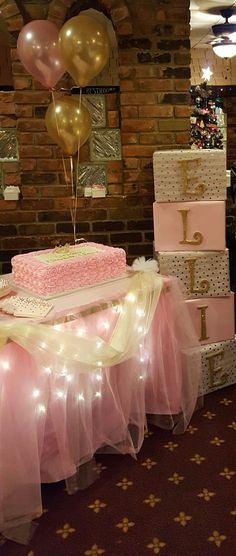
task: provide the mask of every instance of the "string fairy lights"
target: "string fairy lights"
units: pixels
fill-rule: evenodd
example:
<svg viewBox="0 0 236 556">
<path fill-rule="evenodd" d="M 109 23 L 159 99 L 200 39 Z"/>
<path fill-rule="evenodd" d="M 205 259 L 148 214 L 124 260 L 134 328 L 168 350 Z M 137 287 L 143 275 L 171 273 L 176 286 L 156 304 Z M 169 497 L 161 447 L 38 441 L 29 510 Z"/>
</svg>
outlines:
<svg viewBox="0 0 236 556">
<path fill-rule="evenodd" d="M 144 338 L 150 327 L 162 287 L 163 279 L 155 273 L 135 272 L 131 279 L 131 287 L 127 294 L 123 296 L 115 307 L 111 304 L 106 310 L 105 314 L 101 311 L 94 321 L 94 311 L 91 307 L 90 319 L 84 324 L 79 316 L 73 315 L 69 323 L 66 314 L 64 321 L 43 324 L 31 322 L 24 323 L 13 319 L 1 325 L 0 344 L 2 348 L 10 337 L 33 356 L 44 381 L 42 388 L 37 386 L 32 388 L 31 393 L 36 414 L 41 417 L 47 413 L 47 404 L 43 402 L 43 395 L 50 393 L 50 399 L 63 403 L 67 403 L 68 396 L 72 396 L 78 403 L 92 404 L 96 400 L 102 399 L 106 369 L 134 357 L 137 357 L 137 380 L 144 380 L 146 375 L 146 368 L 148 361 L 144 347 Z M 0 353 L 0 368 L 11 371 L 11 362 Z M 78 378 L 85 373 L 87 382 L 84 390 L 78 390 Z M 103 339 L 105 330 L 107 339 Z M 41 382 L 40 373 L 38 377 Z"/>
</svg>

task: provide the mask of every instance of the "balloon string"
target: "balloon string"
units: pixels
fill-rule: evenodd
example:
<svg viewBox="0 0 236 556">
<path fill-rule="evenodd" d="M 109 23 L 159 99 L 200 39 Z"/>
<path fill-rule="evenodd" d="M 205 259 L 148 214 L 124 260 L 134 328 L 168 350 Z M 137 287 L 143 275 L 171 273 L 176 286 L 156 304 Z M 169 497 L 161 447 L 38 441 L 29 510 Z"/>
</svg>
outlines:
<svg viewBox="0 0 236 556">
<path fill-rule="evenodd" d="M 69 181 L 71 184 L 71 196 L 72 196 L 70 208 L 70 212 L 72 225 L 73 229 L 74 243 L 76 242 L 76 212 L 75 208 L 78 202 L 74 202 L 76 187 L 74 184 L 73 158 L 74 157 L 70 156 L 70 180 L 68 177 L 66 167 L 65 158 L 63 152 L 62 153 L 62 160 L 65 179 L 66 185 L 66 187 L 69 187 Z M 58 124 L 57 114 L 56 110 L 55 97 L 53 90 L 51 90 L 55 116 L 56 126 L 58 135 L 60 136 L 60 132 Z"/>
<path fill-rule="evenodd" d="M 77 185 L 78 187 L 79 171 L 79 166 L 80 144 L 80 134 L 78 137 L 78 142 L 77 159 L 77 167 L 76 171 L 77 177 Z M 82 99 L 82 89 L 80 86 L 79 103 L 79 110 L 81 109 Z"/>
<path fill-rule="evenodd" d="M 74 173 L 73 162 L 73 158 L 74 157 L 70 156 L 70 161 L 71 181 L 71 189 L 72 193 L 71 206 L 70 213 L 71 211 L 71 217 L 72 225 L 73 229 L 74 243 L 76 243 L 76 204 L 77 206 L 76 197 L 76 183 L 74 183 Z"/>
<path fill-rule="evenodd" d="M 78 137 L 78 142 L 77 159 L 77 185 L 78 187 L 79 177 L 79 172 L 80 154 L 80 134 Z M 82 97 L 82 89 L 80 86 L 79 103 L 79 108 L 81 111 Z"/>
<path fill-rule="evenodd" d="M 74 236 L 74 241 L 76 244 L 76 222 L 77 216 L 78 196 L 78 191 L 79 171 L 80 151 L 80 134 L 78 137 L 78 143 L 77 156 L 75 172 L 75 184 L 73 190 L 74 195 L 73 196 L 73 215 L 72 220 Z M 82 97 L 82 89 L 80 86 L 79 103 L 79 110 L 81 109 Z"/>
<path fill-rule="evenodd" d="M 57 132 L 60 137 L 60 132 L 58 124 L 57 114 L 56 110 L 55 97 L 53 89 L 51 89 L 52 99 L 54 107 L 54 111 L 56 124 Z M 62 151 L 62 161 L 64 173 L 66 185 L 67 188 L 69 186 L 69 182 L 66 168 L 65 159 Z"/>
</svg>

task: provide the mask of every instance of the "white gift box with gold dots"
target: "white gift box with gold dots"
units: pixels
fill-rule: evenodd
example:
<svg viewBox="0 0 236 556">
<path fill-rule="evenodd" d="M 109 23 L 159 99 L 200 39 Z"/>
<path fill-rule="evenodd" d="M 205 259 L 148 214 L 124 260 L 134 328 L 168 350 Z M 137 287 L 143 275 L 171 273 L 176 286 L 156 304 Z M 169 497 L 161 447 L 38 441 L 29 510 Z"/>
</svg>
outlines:
<svg viewBox="0 0 236 556">
<path fill-rule="evenodd" d="M 226 154 L 225 150 L 212 149 L 210 150 L 171 150 L 154 152 L 153 157 L 154 184 L 155 192 L 155 200 L 159 202 L 169 202 L 215 200 L 225 200 L 227 183 L 226 174 Z"/>
<path fill-rule="evenodd" d="M 221 251 L 192 251 L 186 252 L 182 251 L 174 252 L 158 252 L 155 255 L 158 260 L 160 273 L 163 275 L 172 275 L 178 278 L 182 292 L 185 298 L 216 297 L 229 295 L 230 291 L 229 266 L 229 254 L 228 249 Z"/>
<path fill-rule="evenodd" d="M 230 385 L 236 383 L 236 335 L 233 339 L 209 344 L 201 347 L 202 390 L 202 394 L 206 394 Z"/>
</svg>

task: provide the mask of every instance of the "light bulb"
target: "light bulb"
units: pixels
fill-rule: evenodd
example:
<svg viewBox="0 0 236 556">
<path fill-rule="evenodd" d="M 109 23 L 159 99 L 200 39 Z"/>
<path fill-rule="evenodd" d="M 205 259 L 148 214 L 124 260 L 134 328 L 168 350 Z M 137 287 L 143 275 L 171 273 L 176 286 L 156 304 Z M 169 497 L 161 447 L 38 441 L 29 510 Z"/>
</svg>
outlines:
<svg viewBox="0 0 236 556">
<path fill-rule="evenodd" d="M 81 327 L 77 329 L 76 334 L 76 335 L 80 337 L 84 337 L 86 332 L 87 331 L 83 328 Z"/>
<path fill-rule="evenodd" d="M 44 349 L 48 346 L 47 345 L 45 342 L 41 342 L 40 346 L 43 350 Z"/>
<path fill-rule="evenodd" d="M 32 394 L 35 399 L 39 397 L 40 395 L 40 390 L 38 389 L 34 389 Z"/>
<path fill-rule="evenodd" d="M 136 312 L 137 316 L 141 317 L 145 315 L 145 313 L 143 309 L 137 308 Z"/>
<path fill-rule="evenodd" d="M 40 413 L 44 414 L 46 413 L 46 409 L 45 405 L 41 404 L 38 404 L 36 408 L 39 414 Z"/>
<path fill-rule="evenodd" d="M 4 359 L 1 363 L 3 369 L 5 370 L 9 370 L 10 368 L 10 366 L 9 361 L 5 360 Z"/>
<path fill-rule="evenodd" d="M 134 293 L 130 292 L 126 295 L 126 300 L 133 303 L 136 301 L 136 295 L 135 297 Z"/>
<path fill-rule="evenodd" d="M 57 391 L 57 397 L 58 399 L 62 399 L 65 398 L 65 395 L 63 391 Z"/>
</svg>

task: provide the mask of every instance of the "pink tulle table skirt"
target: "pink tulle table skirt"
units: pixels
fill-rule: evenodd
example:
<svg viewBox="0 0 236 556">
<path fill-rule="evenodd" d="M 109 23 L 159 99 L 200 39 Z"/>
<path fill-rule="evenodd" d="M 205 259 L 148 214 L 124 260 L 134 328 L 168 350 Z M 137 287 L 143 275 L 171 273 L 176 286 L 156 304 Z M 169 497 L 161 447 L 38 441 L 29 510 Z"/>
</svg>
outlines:
<svg viewBox="0 0 236 556">
<path fill-rule="evenodd" d="M 200 374 L 200 360 L 197 340 L 176 279 L 170 279 L 168 288 L 162 291 L 150 330 L 137 353 L 130 359 L 118 365 L 85 374 L 78 369 L 71 375 L 61 376 L 41 368 L 34 356 L 13 342 L 9 342 L 0 352 L 0 504 L 0 531 L 4 532 L 13 527 L 28 522 L 41 514 L 41 483 L 58 481 L 73 476 L 81 465 L 90 461 L 97 450 L 136 455 L 142 444 L 145 432 L 147 413 L 158 425 L 173 429 L 175 433 L 184 432 L 195 408 L 199 394 Z M 109 323 L 104 329 L 104 335 L 111 334 L 117 315 L 109 303 L 99 312 L 91 313 L 60 325 L 75 333 L 75 343 L 77 331 L 86 327 L 86 333 L 97 334 L 100 324 Z M 56 315 L 66 315 L 66 307 Z"/>
</svg>

